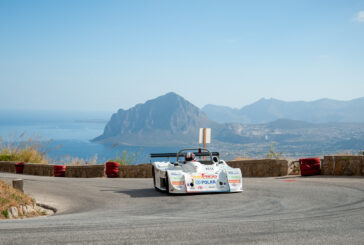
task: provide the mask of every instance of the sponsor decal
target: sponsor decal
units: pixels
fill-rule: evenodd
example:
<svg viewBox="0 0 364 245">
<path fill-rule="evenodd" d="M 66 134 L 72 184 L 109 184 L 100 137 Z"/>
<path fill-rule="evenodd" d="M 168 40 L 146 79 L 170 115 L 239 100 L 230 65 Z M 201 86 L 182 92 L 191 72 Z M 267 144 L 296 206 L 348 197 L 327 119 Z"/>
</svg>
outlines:
<svg viewBox="0 0 364 245">
<path fill-rule="evenodd" d="M 170 175 L 173 176 L 181 176 L 181 173 L 179 172 L 170 172 Z"/>
<path fill-rule="evenodd" d="M 182 176 L 176 177 L 178 176 L 172 176 L 171 179 L 178 180 L 183 180 L 183 177 Z"/>
<path fill-rule="evenodd" d="M 201 186 L 199 186 L 198 189 L 200 189 L 200 190 L 204 188 Z"/>
<path fill-rule="evenodd" d="M 216 180 L 197 180 L 195 181 L 196 185 L 203 185 L 216 184 Z"/>
<path fill-rule="evenodd" d="M 228 171 L 228 174 L 231 175 L 240 175 L 240 172 L 238 171 Z"/>
<path fill-rule="evenodd" d="M 202 173 L 201 175 L 194 175 L 190 177 L 193 179 L 214 179 L 218 178 L 218 176 L 214 174 L 206 174 Z"/>
<path fill-rule="evenodd" d="M 183 181 L 172 181 L 172 183 L 171 181 L 172 185 L 184 185 L 185 182 Z"/>
<path fill-rule="evenodd" d="M 232 180 L 227 181 L 230 183 L 240 183 L 240 179 L 234 179 Z"/>
<path fill-rule="evenodd" d="M 239 179 L 242 177 L 239 175 L 229 175 L 229 178 L 235 179 Z"/>
<path fill-rule="evenodd" d="M 214 170 L 214 168 L 212 167 L 205 167 L 206 170 Z"/>
</svg>

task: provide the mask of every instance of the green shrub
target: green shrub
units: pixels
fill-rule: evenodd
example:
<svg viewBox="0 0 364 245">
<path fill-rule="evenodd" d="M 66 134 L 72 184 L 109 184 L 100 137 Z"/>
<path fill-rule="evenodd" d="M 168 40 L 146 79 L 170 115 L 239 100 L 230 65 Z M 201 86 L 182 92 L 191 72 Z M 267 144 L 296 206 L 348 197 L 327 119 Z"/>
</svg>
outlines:
<svg viewBox="0 0 364 245">
<path fill-rule="evenodd" d="M 7 210 L 3 210 L 2 213 L 6 218 L 9 218 L 9 214 Z"/>
</svg>

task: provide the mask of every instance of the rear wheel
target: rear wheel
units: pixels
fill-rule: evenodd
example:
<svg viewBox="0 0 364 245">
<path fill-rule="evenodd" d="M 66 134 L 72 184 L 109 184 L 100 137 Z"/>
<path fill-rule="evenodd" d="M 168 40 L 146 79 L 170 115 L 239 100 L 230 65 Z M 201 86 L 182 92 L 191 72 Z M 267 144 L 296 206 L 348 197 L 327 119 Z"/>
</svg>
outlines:
<svg viewBox="0 0 364 245">
<path fill-rule="evenodd" d="M 155 169 L 153 165 L 152 167 L 152 174 L 154 187 L 156 188 L 156 184 L 155 175 Z"/>
<path fill-rule="evenodd" d="M 170 194 L 169 189 L 169 182 L 168 175 L 166 172 L 166 180 L 165 178 L 166 184 L 166 193 L 169 194 Z"/>
<path fill-rule="evenodd" d="M 163 191 L 156 186 L 155 170 L 154 166 L 152 166 L 152 167 L 152 172 L 153 182 L 155 190 L 157 190 L 157 191 L 161 192 Z"/>
</svg>

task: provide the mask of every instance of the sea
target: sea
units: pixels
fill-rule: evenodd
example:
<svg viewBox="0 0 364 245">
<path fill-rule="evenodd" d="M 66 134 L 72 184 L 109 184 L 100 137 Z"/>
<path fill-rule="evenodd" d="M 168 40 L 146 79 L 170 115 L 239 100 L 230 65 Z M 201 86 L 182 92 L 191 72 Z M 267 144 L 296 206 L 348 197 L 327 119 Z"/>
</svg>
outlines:
<svg viewBox="0 0 364 245">
<path fill-rule="evenodd" d="M 57 164 L 65 164 L 77 158 L 89 162 L 94 162 L 101 164 L 107 161 L 123 155 L 133 164 L 147 163 L 150 162 L 150 153 L 157 153 L 176 152 L 181 148 L 177 147 L 150 147 L 138 146 L 116 145 L 110 145 L 91 142 L 92 139 L 102 134 L 108 117 L 104 115 L 100 118 L 90 120 L 87 116 L 83 115 L 82 117 L 69 116 L 58 120 L 52 116 L 46 120 L 42 116 L 37 119 L 35 115 L 44 114 L 38 113 L 33 113 L 31 117 L 28 112 L 22 114 L 22 118 L 17 114 L 0 118 L 0 130 L 1 144 L 18 144 L 25 141 L 30 138 L 34 141 L 41 143 L 41 151 L 46 153 L 47 157 Z M 5 112 L 1 115 L 7 115 Z"/>
</svg>

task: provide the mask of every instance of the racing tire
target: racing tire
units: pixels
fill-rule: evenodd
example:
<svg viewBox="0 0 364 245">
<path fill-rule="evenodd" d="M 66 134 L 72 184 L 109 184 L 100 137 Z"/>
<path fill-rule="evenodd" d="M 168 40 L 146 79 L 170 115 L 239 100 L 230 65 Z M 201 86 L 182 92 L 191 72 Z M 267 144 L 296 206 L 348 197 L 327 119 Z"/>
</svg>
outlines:
<svg viewBox="0 0 364 245">
<path fill-rule="evenodd" d="M 155 190 L 160 191 L 160 189 L 156 187 L 155 171 L 155 170 L 154 166 L 152 166 L 152 172 L 153 182 Z"/>
<path fill-rule="evenodd" d="M 155 169 L 153 165 L 152 168 L 152 175 L 153 179 L 154 189 L 159 192 L 166 192 L 160 189 L 156 186 L 155 171 Z"/>
<path fill-rule="evenodd" d="M 170 194 L 169 189 L 169 182 L 168 175 L 166 172 L 166 181 L 165 179 L 166 183 L 166 193 L 169 195 Z"/>
</svg>

